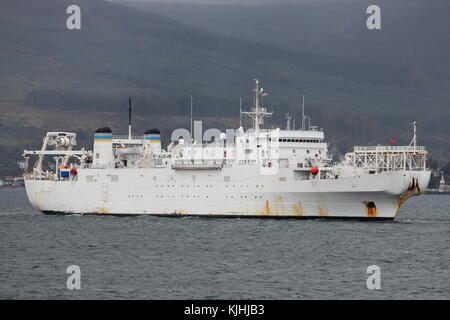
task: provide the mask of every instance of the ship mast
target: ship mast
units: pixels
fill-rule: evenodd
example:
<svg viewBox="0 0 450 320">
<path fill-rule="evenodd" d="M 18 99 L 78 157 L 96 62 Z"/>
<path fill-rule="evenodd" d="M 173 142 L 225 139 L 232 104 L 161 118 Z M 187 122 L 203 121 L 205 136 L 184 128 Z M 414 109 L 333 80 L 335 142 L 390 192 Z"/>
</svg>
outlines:
<svg viewBox="0 0 450 320">
<path fill-rule="evenodd" d="M 259 98 L 260 92 L 259 85 L 259 81 L 258 79 L 254 79 L 255 83 L 255 104 L 254 108 L 255 120 L 255 126 L 254 126 L 256 134 L 257 133 L 260 133 L 259 132 L 260 126 L 259 128 L 261 116 L 260 113 Z"/>
<path fill-rule="evenodd" d="M 130 139 L 130 141 L 132 137 L 131 132 L 131 97 L 129 97 L 129 119 L 128 134 L 128 139 Z"/>
<path fill-rule="evenodd" d="M 413 137 L 409 145 L 410 148 L 412 144 L 413 145 L 413 149 L 414 153 L 416 151 L 417 139 L 417 135 L 416 131 L 417 131 L 416 121 L 414 121 L 413 123 L 412 121 L 413 127 Z"/>
<path fill-rule="evenodd" d="M 272 116 L 272 112 L 267 112 L 266 108 L 260 106 L 260 94 L 261 96 L 263 90 L 259 88 L 259 81 L 258 79 L 254 79 L 255 83 L 254 96 L 254 105 L 251 110 L 252 111 L 242 111 L 241 114 L 249 116 L 254 119 L 254 126 L 255 134 L 258 138 L 258 136 L 260 129 L 260 125 L 264 123 L 263 122 L 264 117 L 268 117 Z"/>
<path fill-rule="evenodd" d="M 193 131 L 192 133 L 193 127 L 193 97 L 194 96 L 190 95 L 190 134 L 191 136 L 190 143 L 194 142 L 193 141 Z"/>
<path fill-rule="evenodd" d="M 240 97 L 240 104 L 239 109 L 240 107 L 239 111 L 240 109 L 239 120 L 239 127 L 242 127 L 242 97 Z"/>
</svg>

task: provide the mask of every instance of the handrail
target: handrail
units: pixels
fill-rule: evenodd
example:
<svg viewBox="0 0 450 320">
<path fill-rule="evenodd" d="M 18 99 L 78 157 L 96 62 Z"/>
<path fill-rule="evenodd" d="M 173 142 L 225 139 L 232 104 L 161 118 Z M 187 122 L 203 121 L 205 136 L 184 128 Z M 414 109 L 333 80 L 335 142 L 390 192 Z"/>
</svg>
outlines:
<svg viewBox="0 0 450 320">
<path fill-rule="evenodd" d="M 424 151 L 426 150 L 424 146 L 415 146 L 417 147 L 411 146 L 354 146 L 354 152 L 369 151 L 383 152 L 390 151 Z"/>
<path fill-rule="evenodd" d="M 112 135 L 112 139 L 122 140 L 126 140 L 129 139 L 129 136 L 127 135 Z M 131 139 L 134 140 L 143 140 L 143 136 L 131 136 Z"/>
</svg>

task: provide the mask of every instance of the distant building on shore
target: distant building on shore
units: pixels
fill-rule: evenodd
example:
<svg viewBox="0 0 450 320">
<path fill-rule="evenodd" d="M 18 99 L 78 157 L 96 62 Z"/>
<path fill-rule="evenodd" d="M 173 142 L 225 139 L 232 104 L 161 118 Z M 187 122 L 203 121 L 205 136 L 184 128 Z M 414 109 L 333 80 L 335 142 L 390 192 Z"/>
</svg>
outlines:
<svg viewBox="0 0 450 320">
<path fill-rule="evenodd" d="M 24 178 L 21 176 L 15 176 L 17 177 L 11 176 L 7 176 L 3 178 L 5 179 L 0 179 L 0 186 L 5 187 L 9 186 L 12 187 L 20 187 L 24 186 Z"/>
<path fill-rule="evenodd" d="M 439 192 L 446 192 L 448 188 L 447 187 L 445 180 L 444 175 L 441 175 L 441 178 L 439 186 Z"/>
</svg>

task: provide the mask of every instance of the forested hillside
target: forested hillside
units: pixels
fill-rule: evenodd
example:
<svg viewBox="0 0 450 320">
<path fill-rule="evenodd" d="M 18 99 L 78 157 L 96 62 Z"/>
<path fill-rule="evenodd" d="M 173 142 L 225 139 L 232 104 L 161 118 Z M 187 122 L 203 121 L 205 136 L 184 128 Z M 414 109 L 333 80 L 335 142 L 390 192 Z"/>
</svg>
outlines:
<svg viewBox="0 0 450 320">
<path fill-rule="evenodd" d="M 264 103 L 275 111 L 275 117 L 269 122 L 268 126 L 283 126 L 286 111 L 299 115 L 300 92 L 305 92 L 307 110 L 314 122 L 324 129 L 334 151 L 343 153 L 354 144 L 379 144 L 393 137 L 400 143 L 408 143 L 411 135 L 411 121 L 418 120 L 420 141 L 429 147 L 434 158 L 443 159 L 449 156 L 450 142 L 448 78 L 440 81 L 419 72 L 415 66 L 394 61 L 366 61 L 342 55 L 329 55 L 285 46 L 216 34 L 199 26 L 188 26 L 163 15 L 99 0 L 21 0 L 1 2 L 0 31 L 0 146 L 2 150 L 0 162 L 0 175 L 19 173 L 16 163 L 23 149 L 39 146 L 46 130 L 80 131 L 79 144 L 90 144 L 92 131 L 97 127 L 109 125 L 118 133 L 126 131 L 127 97 L 132 96 L 137 131 L 157 126 L 162 129 L 165 140 L 172 129 L 188 125 L 189 95 L 194 95 L 194 115 L 196 119 L 207 118 L 207 123 L 221 129 L 238 125 L 239 97 L 243 97 L 245 106 L 251 103 L 252 79 L 259 78 L 269 94 Z M 77 4 L 81 7 L 82 29 L 70 31 L 65 27 L 66 9 L 69 4 Z"/>
</svg>

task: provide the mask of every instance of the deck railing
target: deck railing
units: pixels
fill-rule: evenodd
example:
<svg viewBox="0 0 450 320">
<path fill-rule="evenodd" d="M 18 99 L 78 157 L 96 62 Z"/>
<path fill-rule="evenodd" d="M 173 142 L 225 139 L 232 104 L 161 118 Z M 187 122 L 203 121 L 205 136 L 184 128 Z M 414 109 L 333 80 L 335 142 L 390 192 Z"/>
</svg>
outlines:
<svg viewBox="0 0 450 320">
<path fill-rule="evenodd" d="M 373 146 L 355 146 L 354 148 L 354 152 L 365 152 L 369 151 L 376 152 L 403 152 L 424 151 L 426 150 L 424 146 Z"/>
</svg>

